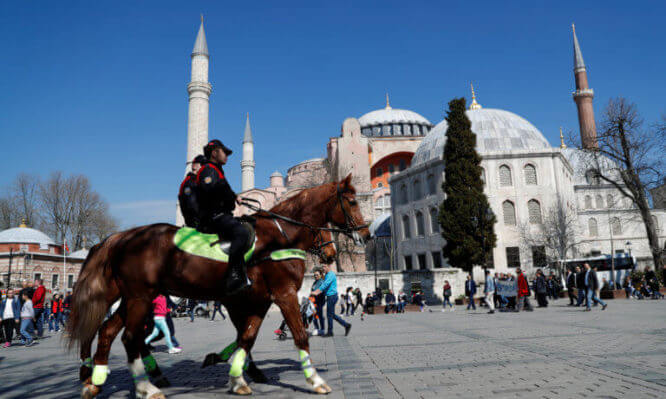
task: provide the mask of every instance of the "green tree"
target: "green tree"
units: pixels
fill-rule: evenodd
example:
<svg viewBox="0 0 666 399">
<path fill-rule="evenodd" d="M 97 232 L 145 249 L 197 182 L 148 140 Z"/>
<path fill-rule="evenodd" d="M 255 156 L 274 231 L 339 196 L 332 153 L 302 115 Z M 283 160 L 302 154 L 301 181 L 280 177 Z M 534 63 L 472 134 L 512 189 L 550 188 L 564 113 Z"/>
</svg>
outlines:
<svg viewBox="0 0 666 399">
<path fill-rule="evenodd" d="M 442 235 L 446 242 L 442 252 L 451 265 L 471 273 L 473 265 L 481 265 L 485 267 L 496 244 L 496 236 L 494 232 L 495 218 L 483 189 L 481 158 L 476 150 L 476 136 L 471 130 L 471 123 L 465 114 L 466 104 L 464 97 L 450 101 L 446 118 L 448 125 L 444 150 L 445 180 L 442 186 L 446 198 L 440 206 L 439 221 L 442 228 Z"/>
</svg>

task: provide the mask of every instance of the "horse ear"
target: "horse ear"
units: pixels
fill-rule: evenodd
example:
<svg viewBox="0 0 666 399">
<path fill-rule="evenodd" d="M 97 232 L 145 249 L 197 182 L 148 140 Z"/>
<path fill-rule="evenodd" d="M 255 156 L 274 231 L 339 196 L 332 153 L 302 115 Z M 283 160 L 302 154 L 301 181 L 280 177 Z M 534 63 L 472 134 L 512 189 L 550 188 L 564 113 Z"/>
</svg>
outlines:
<svg viewBox="0 0 666 399">
<path fill-rule="evenodd" d="M 351 173 L 349 173 L 346 178 L 340 181 L 340 185 L 339 186 L 342 191 L 343 191 L 349 188 L 351 184 L 351 180 L 352 176 Z"/>
</svg>

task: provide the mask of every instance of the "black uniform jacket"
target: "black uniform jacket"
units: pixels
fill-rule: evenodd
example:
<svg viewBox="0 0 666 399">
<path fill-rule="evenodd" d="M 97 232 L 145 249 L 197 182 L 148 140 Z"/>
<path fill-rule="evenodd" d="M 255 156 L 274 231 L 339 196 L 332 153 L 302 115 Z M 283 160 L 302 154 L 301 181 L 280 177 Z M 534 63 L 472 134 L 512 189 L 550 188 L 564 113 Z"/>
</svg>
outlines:
<svg viewBox="0 0 666 399">
<path fill-rule="evenodd" d="M 185 225 L 197 229 L 199 226 L 199 206 L 197 198 L 196 174 L 189 172 L 179 187 L 178 199 L 181 211 L 185 220 Z"/>
<path fill-rule="evenodd" d="M 208 224 L 216 214 L 225 213 L 230 214 L 235 208 L 236 195 L 226 179 L 221 165 L 210 162 L 202 166 L 198 172 L 196 178 L 197 196 L 199 207 L 199 213 L 201 222 L 204 226 Z"/>
</svg>

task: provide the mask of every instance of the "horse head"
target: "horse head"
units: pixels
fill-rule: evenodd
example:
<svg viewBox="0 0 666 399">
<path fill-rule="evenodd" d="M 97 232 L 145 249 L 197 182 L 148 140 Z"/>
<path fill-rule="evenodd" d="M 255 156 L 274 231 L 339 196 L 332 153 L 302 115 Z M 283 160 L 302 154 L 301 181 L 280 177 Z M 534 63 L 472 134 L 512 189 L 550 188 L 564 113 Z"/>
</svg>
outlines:
<svg viewBox="0 0 666 399">
<path fill-rule="evenodd" d="M 356 198 L 356 191 L 354 187 L 351 183 L 351 172 L 346 178 L 338 182 L 333 182 L 335 192 L 328 214 L 329 222 L 341 229 L 346 231 L 346 235 L 350 236 L 354 241 L 356 245 L 362 245 L 365 240 L 371 235 L 367 225 L 364 220 L 360 207 Z"/>
</svg>

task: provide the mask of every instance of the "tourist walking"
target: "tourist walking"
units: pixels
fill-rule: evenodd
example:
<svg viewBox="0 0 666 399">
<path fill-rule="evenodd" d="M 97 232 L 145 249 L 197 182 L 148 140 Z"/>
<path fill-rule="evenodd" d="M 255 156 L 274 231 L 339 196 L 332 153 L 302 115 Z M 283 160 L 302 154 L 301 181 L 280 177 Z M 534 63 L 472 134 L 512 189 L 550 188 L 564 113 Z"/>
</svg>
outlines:
<svg viewBox="0 0 666 399">
<path fill-rule="evenodd" d="M 517 275 L 517 297 L 518 295 L 517 304 L 517 311 L 523 310 L 530 311 L 534 310 L 529 302 L 530 290 L 529 285 L 521 269 L 517 267 L 516 271 Z"/>
<path fill-rule="evenodd" d="M 181 352 L 182 350 L 174 345 L 171 339 L 171 334 L 165 320 L 168 311 L 166 299 L 163 295 L 159 295 L 152 301 L 153 305 L 153 313 L 154 327 L 152 332 L 144 341 L 146 345 L 147 345 L 162 332 L 166 341 L 168 348 L 168 353 L 173 354 Z"/>
<path fill-rule="evenodd" d="M 474 310 L 476 310 L 476 308 L 474 300 L 474 296 L 476 293 L 476 284 L 474 280 L 472 278 L 470 274 L 468 274 L 467 279 L 465 283 L 465 294 L 468 298 L 469 302 L 468 303 L 467 310 L 471 309 L 470 308 L 470 307 Z"/>
<path fill-rule="evenodd" d="M 226 320 L 226 318 L 224 314 L 223 314 L 221 310 L 221 305 L 222 307 L 221 301 L 215 301 L 214 303 L 212 316 L 210 320 L 210 321 L 214 321 L 216 314 L 217 313 L 218 313 L 222 316 L 223 320 Z"/>
<path fill-rule="evenodd" d="M 318 290 L 323 282 L 323 277 L 322 268 L 319 267 L 314 269 L 313 274 L 315 280 L 311 288 L 311 296 L 314 297 L 314 302 L 316 310 L 315 325 L 319 335 L 323 335 L 325 330 L 325 324 L 324 320 L 323 311 L 325 304 L 326 299 L 324 293 L 314 294 L 314 291 Z"/>
<path fill-rule="evenodd" d="M 6 348 L 10 346 L 16 325 L 20 323 L 21 305 L 19 298 L 14 297 L 14 289 L 8 289 L 6 298 L 0 302 L 0 324 L 4 333 L 4 341 L 3 347 Z"/>
<path fill-rule="evenodd" d="M 447 304 L 448 304 L 452 312 L 454 308 L 450 300 L 451 294 L 452 296 L 452 291 L 451 286 L 448 280 L 445 280 L 443 287 L 443 306 L 442 311 L 443 313 L 446 309 Z"/>
<path fill-rule="evenodd" d="M 536 274 L 535 286 L 536 296 L 538 307 L 547 307 L 548 303 L 547 299 L 548 287 L 546 279 L 541 269 L 537 269 Z"/>
<path fill-rule="evenodd" d="M 568 306 L 573 306 L 575 305 L 574 301 L 575 297 L 574 291 L 576 284 L 576 276 L 574 272 L 570 269 L 568 269 L 568 273 L 567 276 L 566 281 L 568 296 L 570 300 L 570 302 Z"/>
<path fill-rule="evenodd" d="M 31 346 L 34 344 L 33 335 L 34 329 L 33 320 L 35 317 L 35 312 L 33 307 L 32 300 L 28 297 L 28 293 L 24 292 L 22 297 L 23 303 L 20 314 L 21 320 L 20 325 L 21 343 L 25 344 L 25 346 Z"/>
<path fill-rule="evenodd" d="M 48 317 L 49 332 L 54 331 L 59 333 L 60 327 L 62 308 L 62 300 L 58 294 L 54 294 L 51 300 L 49 308 L 50 313 Z"/>
<path fill-rule="evenodd" d="M 596 291 L 599 287 L 599 283 L 596 272 L 592 270 L 589 264 L 585 263 L 584 265 L 585 269 L 584 277 L 584 281 L 587 292 L 586 311 L 591 311 L 591 303 L 593 302 L 598 303 L 602 305 L 602 310 L 606 310 L 607 304 L 603 301 L 597 297 Z"/>
<path fill-rule="evenodd" d="M 484 293 L 485 295 L 484 300 L 490 309 L 488 313 L 492 315 L 495 311 L 494 300 L 495 289 L 495 284 L 493 278 L 490 274 L 489 270 L 485 268 L 485 280 Z"/>
<path fill-rule="evenodd" d="M 335 306 L 338 300 L 337 281 L 336 274 L 330 269 L 330 265 L 323 265 L 324 278 L 320 286 L 312 293 L 315 295 L 322 293 L 325 295 L 326 299 L 328 326 L 328 330 L 326 336 L 333 336 L 333 320 L 336 321 L 345 328 L 345 335 L 348 335 L 352 325 L 339 316 L 335 314 Z"/>
<path fill-rule="evenodd" d="M 43 323 L 44 307 L 46 294 L 46 290 L 43 284 L 43 279 L 35 279 L 35 286 L 37 286 L 31 299 L 33 308 L 35 313 L 34 318 L 36 322 L 37 333 L 38 337 L 43 337 Z"/>
<path fill-rule="evenodd" d="M 353 308 L 353 291 L 352 293 L 353 288 L 352 287 L 348 287 L 345 294 L 346 310 L 345 315 L 348 316 L 353 315 L 352 306 Z"/>
<path fill-rule="evenodd" d="M 585 281 L 585 277 L 584 273 L 579 266 L 576 266 L 575 271 L 576 275 L 576 279 L 577 295 L 578 297 L 576 306 L 581 306 L 585 300 L 586 296 Z"/>
</svg>

